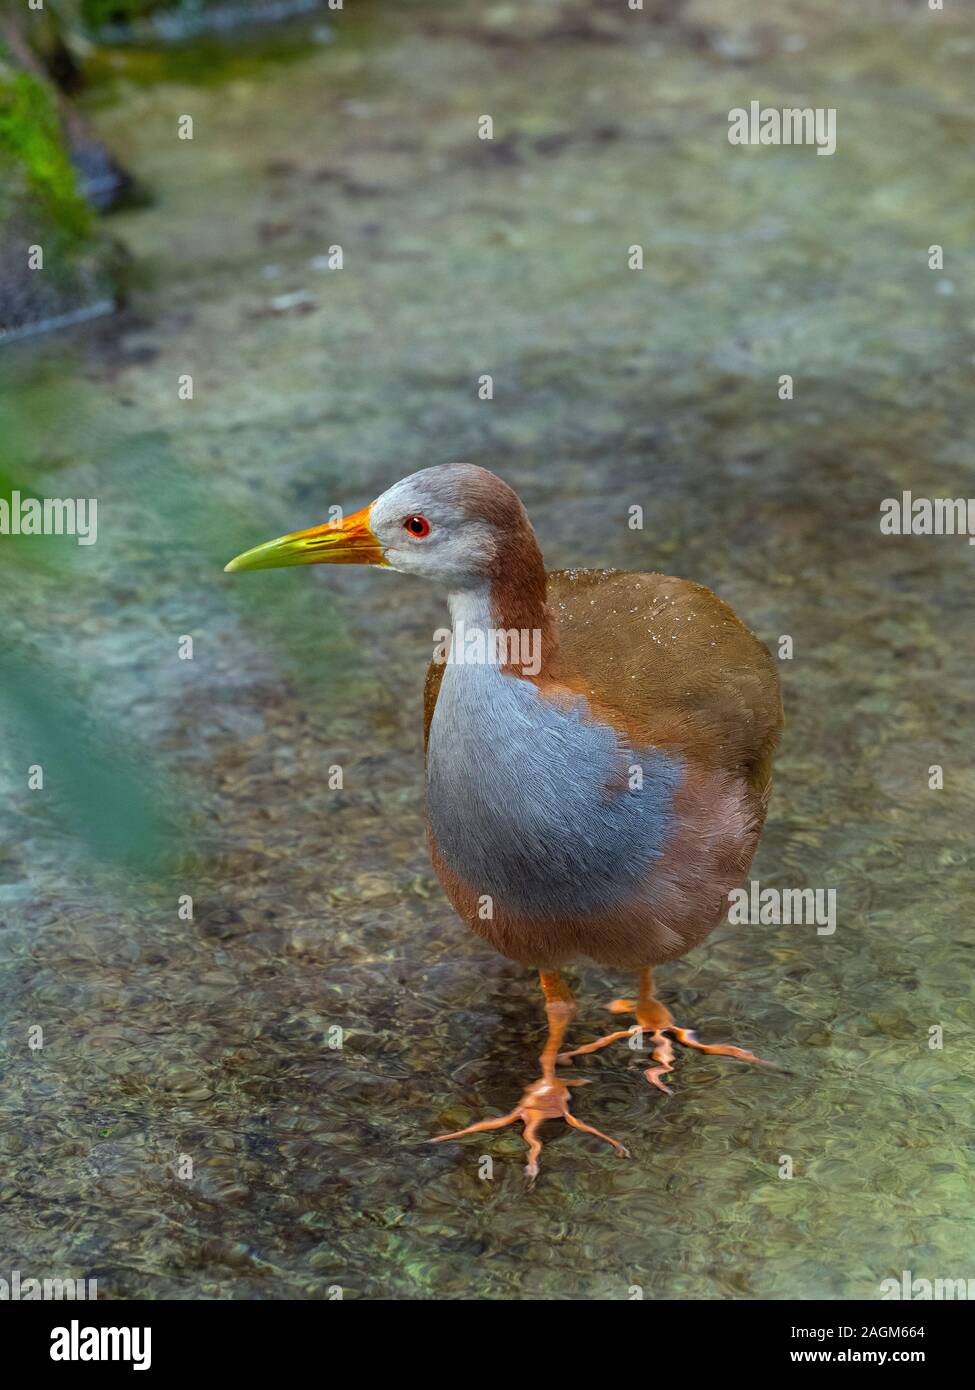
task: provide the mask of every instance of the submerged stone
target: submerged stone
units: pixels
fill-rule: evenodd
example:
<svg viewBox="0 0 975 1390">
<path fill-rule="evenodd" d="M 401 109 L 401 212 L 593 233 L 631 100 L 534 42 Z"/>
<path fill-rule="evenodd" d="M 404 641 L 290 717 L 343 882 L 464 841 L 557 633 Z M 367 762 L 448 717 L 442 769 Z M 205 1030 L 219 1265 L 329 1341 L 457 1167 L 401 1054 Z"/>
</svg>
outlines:
<svg viewBox="0 0 975 1390">
<path fill-rule="evenodd" d="M 82 22 L 97 41 L 109 43 L 179 41 L 196 36 L 229 32 L 250 25 L 271 23 L 329 8 L 328 0 L 81 0 L 80 11 Z"/>
</svg>

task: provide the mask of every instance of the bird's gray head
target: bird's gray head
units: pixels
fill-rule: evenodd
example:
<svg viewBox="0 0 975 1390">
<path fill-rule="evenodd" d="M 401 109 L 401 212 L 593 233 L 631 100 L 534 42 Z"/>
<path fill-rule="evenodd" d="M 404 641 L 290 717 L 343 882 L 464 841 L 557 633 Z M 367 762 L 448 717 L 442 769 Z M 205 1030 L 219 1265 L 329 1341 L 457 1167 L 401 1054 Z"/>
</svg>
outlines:
<svg viewBox="0 0 975 1390">
<path fill-rule="evenodd" d="M 332 522 L 267 542 L 235 558 L 226 568 L 231 571 L 314 563 L 370 563 L 435 580 L 450 592 L 478 587 L 499 577 L 509 566 L 530 557 L 532 565 L 541 563 L 530 522 L 517 494 L 495 474 L 472 464 L 454 463 L 420 470 L 394 484 L 367 507 L 337 523 Z"/>
</svg>

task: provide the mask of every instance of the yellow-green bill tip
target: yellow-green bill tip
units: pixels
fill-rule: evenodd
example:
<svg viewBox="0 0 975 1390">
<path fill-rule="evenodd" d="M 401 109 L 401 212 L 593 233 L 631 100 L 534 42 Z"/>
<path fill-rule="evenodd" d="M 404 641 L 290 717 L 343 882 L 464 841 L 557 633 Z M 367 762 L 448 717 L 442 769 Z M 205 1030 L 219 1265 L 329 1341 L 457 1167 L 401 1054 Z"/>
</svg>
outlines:
<svg viewBox="0 0 975 1390">
<path fill-rule="evenodd" d="M 369 511 L 367 507 L 337 523 L 330 523 L 276 538 L 249 549 L 232 559 L 224 568 L 225 573 L 318 563 L 366 563 L 382 565 L 386 563 L 382 549 L 369 525 Z"/>
<path fill-rule="evenodd" d="M 284 544 L 289 537 L 282 537 L 254 547 L 234 557 L 224 567 L 224 572 L 230 573 L 240 571 L 279 567 L 307 562 L 304 556 L 297 547 L 289 547 Z"/>
</svg>

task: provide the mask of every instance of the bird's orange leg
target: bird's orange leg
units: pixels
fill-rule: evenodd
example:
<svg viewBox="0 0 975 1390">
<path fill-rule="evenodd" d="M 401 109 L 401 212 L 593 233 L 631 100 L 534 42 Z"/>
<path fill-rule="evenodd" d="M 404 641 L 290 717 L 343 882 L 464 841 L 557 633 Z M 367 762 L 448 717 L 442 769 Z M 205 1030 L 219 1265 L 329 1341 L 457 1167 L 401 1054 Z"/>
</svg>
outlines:
<svg viewBox="0 0 975 1390">
<path fill-rule="evenodd" d="M 662 1079 L 673 1070 L 674 1050 L 670 1035 L 684 1046 L 707 1053 L 726 1056 L 764 1066 L 772 1065 L 745 1049 L 733 1045 L 700 1043 L 693 1031 L 677 1026 L 668 1009 L 655 997 L 652 970 L 646 967 L 640 974 L 639 997 L 637 1001 L 617 999 L 608 1006 L 612 1013 L 636 1013 L 637 1023 L 631 1027 L 613 1032 L 591 1043 L 561 1054 L 557 1060 L 564 1062 L 580 1055 L 595 1052 L 622 1038 L 643 1038 L 648 1034 L 655 1066 L 647 1068 L 644 1074 L 650 1083 L 667 1094 L 672 1094 Z"/>
<path fill-rule="evenodd" d="M 563 1119 L 573 1128 L 601 1139 L 612 1146 L 621 1158 L 629 1155 L 622 1144 L 572 1115 L 569 1108 L 570 1098 L 569 1086 L 587 1084 L 583 1081 L 562 1081 L 556 1077 L 555 1066 L 566 1031 L 575 1011 L 573 996 L 558 972 L 540 972 L 540 982 L 544 995 L 549 1034 L 540 1061 L 543 1076 L 526 1089 L 517 1106 L 507 1115 L 478 1122 L 458 1131 L 438 1136 L 429 1142 L 441 1142 L 477 1132 L 499 1129 L 520 1121 L 524 1127 L 523 1135 L 529 1151 L 526 1175 L 531 1183 L 538 1175 L 538 1159 L 543 1145 L 537 1133 L 545 1120 Z"/>
</svg>

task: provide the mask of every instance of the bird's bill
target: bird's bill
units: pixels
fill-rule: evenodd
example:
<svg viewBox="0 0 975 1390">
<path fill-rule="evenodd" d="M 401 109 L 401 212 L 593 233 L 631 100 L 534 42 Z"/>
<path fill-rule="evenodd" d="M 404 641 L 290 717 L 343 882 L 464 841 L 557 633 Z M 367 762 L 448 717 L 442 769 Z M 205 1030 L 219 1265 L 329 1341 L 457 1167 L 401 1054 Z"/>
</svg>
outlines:
<svg viewBox="0 0 975 1390">
<path fill-rule="evenodd" d="M 231 572 L 320 563 L 357 563 L 387 565 L 381 546 L 369 524 L 370 506 L 346 517 L 342 522 L 331 522 L 271 540 L 246 551 L 232 559 L 225 567 L 225 572 Z"/>
</svg>

